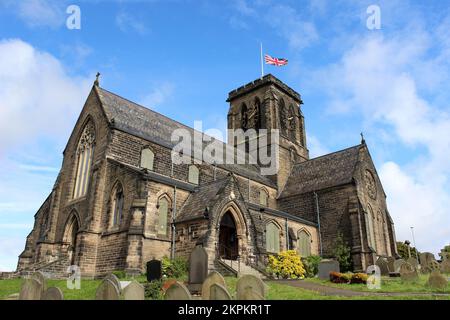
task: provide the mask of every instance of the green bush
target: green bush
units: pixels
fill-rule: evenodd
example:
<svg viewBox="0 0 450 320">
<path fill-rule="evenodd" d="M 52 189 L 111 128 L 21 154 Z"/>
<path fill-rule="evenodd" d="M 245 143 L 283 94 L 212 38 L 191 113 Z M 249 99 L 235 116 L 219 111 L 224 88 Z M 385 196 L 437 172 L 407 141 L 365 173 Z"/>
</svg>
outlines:
<svg viewBox="0 0 450 320">
<path fill-rule="evenodd" d="M 272 255 L 268 256 L 269 262 L 267 268 L 267 272 L 276 276 L 280 278 L 287 279 L 303 279 L 305 275 L 305 271 L 302 262 L 298 253 L 294 250 L 289 250 L 278 253 L 276 256 Z"/>
<path fill-rule="evenodd" d="M 162 274 L 168 278 L 180 278 L 186 275 L 188 270 L 188 264 L 186 260 L 182 258 L 169 259 L 168 257 L 163 257 L 162 262 Z"/>
<path fill-rule="evenodd" d="M 353 269 L 353 265 L 351 255 L 351 250 L 347 243 L 345 242 L 341 233 L 338 233 L 336 240 L 336 245 L 334 251 L 334 256 L 339 263 L 340 267 L 340 270 L 344 272 L 352 271 Z"/>
<path fill-rule="evenodd" d="M 162 300 L 163 298 L 163 294 L 162 289 L 163 281 L 161 280 L 155 280 L 144 284 L 145 292 L 145 297 L 146 299 L 155 300 Z"/>
<path fill-rule="evenodd" d="M 306 274 L 306 277 L 311 278 L 318 274 L 318 266 L 322 258 L 316 255 L 312 255 L 307 257 L 302 258 L 302 260 L 305 270 Z"/>
<path fill-rule="evenodd" d="M 400 256 L 405 260 L 406 260 L 409 258 L 407 245 L 403 242 L 397 242 L 397 250 Z M 416 248 L 411 246 L 410 247 L 411 257 L 415 258 L 416 256 L 419 257 L 420 253 L 421 252 L 417 252 Z"/>
<path fill-rule="evenodd" d="M 124 279 L 128 276 L 126 276 L 126 272 L 123 270 L 116 270 L 111 273 L 113 274 L 119 279 Z"/>
</svg>

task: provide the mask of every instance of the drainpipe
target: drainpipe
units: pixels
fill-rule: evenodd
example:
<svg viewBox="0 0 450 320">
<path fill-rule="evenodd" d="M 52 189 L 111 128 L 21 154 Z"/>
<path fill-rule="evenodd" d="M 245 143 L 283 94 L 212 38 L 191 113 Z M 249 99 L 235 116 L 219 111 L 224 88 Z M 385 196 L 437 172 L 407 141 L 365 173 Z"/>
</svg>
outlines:
<svg viewBox="0 0 450 320">
<path fill-rule="evenodd" d="M 288 222 L 288 218 L 285 218 L 285 222 L 286 236 L 286 249 L 289 250 L 290 250 L 289 243 L 289 235 Z"/>
<path fill-rule="evenodd" d="M 175 257 L 175 241 L 176 231 L 175 222 L 177 203 L 176 205 L 177 193 L 177 188 L 178 187 L 174 186 L 174 197 L 172 215 L 172 234 L 171 253 L 171 259 L 174 259 Z"/>
<path fill-rule="evenodd" d="M 321 235 L 320 215 L 319 202 L 318 194 L 315 192 L 314 192 L 315 203 L 317 216 L 318 226 L 319 243 L 320 247 L 320 256 L 324 255 L 323 254 L 323 249 Z"/>
</svg>

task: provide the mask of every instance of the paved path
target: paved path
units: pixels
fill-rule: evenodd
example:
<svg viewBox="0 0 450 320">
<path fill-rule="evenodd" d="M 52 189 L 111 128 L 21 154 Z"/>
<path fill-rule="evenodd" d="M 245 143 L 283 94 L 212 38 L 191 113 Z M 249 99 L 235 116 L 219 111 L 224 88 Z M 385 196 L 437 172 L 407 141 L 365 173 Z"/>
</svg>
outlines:
<svg viewBox="0 0 450 320">
<path fill-rule="evenodd" d="M 320 293 L 321 295 L 338 296 L 352 297 L 353 296 L 412 296 L 410 295 L 419 296 L 426 296 L 430 295 L 437 296 L 450 296 L 450 294 L 446 293 L 432 293 L 424 292 L 420 293 L 414 292 L 375 292 L 355 291 L 333 287 L 320 284 L 303 280 L 273 280 L 269 282 L 271 282 L 300 288 Z"/>
</svg>

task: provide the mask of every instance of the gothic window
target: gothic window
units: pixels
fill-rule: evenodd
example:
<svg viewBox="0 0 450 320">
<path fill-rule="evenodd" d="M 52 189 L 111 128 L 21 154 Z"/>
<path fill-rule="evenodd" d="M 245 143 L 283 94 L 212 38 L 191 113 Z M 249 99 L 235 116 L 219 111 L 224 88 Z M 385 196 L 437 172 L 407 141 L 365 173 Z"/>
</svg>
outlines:
<svg viewBox="0 0 450 320">
<path fill-rule="evenodd" d="M 154 160 L 154 154 L 152 150 L 148 148 L 144 148 L 141 152 L 140 168 L 144 168 L 149 170 L 153 170 Z"/>
<path fill-rule="evenodd" d="M 369 205 L 368 210 L 369 211 L 365 214 L 366 230 L 368 241 L 369 246 L 375 250 L 376 250 L 375 236 L 374 229 L 374 224 L 375 218 L 371 207 Z"/>
<path fill-rule="evenodd" d="M 303 229 L 299 231 L 298 236 L 298 250 L 301 257 L 306 257 L 311 255 L 311 235 L 305 230 Z"/>
<path fill-rule="evenodd" d="M 288 113 L 286 109 L 285 103 L 283 99 L 280 99 L 278 103 L 278 110 L 280 118 L 280 124 L 281 134 L 285 136 L 287 136 L 288 128 L 288 117 L 289 119 Z"/>
<path fill-rule="evenodd" d="M 194 165 L 190 165 L 189 167 L 188 178 L 189 183 L 195 184 L 198 185 L 199 183 L 199 171 L 198 167 Z"/>
<path fill-rule="evenodd" d="M 269 196 L 267 191 L 263 188 L 261 188 L 259 192 L 259 204 L 262 206 L 267 207 L 268 205 L 268 200 Z"/>
<path fill-rule="evenodd" d="M 169 208 L 169 201 L 166 196 L 164 196 L 159 199 L 158 204 L 158 222 L 157 229 L 158 227 L 157 233 L 160 235 L 167 235 L 168 218 Z"/>
<path fill-rule="evenodd" d="M 94 148 L 95 134 L 95 129 L 93 124 L 90 120 L 85 127 L 80 138 L 76 152 L 77 156 L 77 167 L 75 183 L 73 198 L 75 199 L 85 195 L 86 194 L 89 183 L 90 174 L 93 155 Z"/>
<path fill-rule="evenodd" d="M 297 130 L 296 125 L 297 127 L 296 120 L 297 119 L 294 105 L 291 104 L 289 107 L 288 126 L 289 132 L 289 136 L 292 141 L 296 141 L 297 139 L 296 134 Z"/>
<path fill-rule="evenodd" d="M 280 228 L 273 222 L 269 222 L 266 226 L 266 248 L 267 252 L 276 253 L 278 253 L 280 249 Z"/>
<path fill-rule="evenodd" d="M 241 107 L 241 128 L 245 131 L 249 128 L 248 117 L 248 113 L 247 106 L 244 102 Z"/>
<path fill-rule="evenodd" d="M 111 208 L 112 216 L 111 223 L 112 227 L 119 226 L 122 219 L 123 211 L 124 200 L 124 196 L 123 189 L 120 183 L 117 183 L 117 184 L 113 191 L 112 207 Z"/>
</svg>

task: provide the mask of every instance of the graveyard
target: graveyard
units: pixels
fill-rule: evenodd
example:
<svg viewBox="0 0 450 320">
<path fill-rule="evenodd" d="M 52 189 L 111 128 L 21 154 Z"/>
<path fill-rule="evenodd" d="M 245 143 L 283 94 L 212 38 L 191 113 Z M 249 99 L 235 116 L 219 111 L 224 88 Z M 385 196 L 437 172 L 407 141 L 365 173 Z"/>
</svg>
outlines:
<svg viewBox="0 0 450 320">
<path fill-rule="evenodd" d="M 121 271 L 114 272 L 98 279 L 87 279 L 70 277 L 55 279 L 52 275 L 38 271 L 26 276 L 0 280 L 0 300 L 7 300 L 228 300 L 450 300 L 450 285 L 448 280 L 450 275 L 448 255 L 444 255 L 443 262 L 437 262 L 431 253 L 422 253 L 415 259 L 391 259 L 379 258 L 375 265 L 369 267 L 366 273 L 341 272 L 339 261 L 332 259 L 322 259 L 308 276 L 305 270 L 311 267 L 302 263 L 299 255 L 292 252 L 280 253 L 278 257 L 291 257 L 283 262 L 290 264 L 286 267 L 274 256 L 271 261 L 278 261 L 275 265 L 269 266 L 264 274 L 247 274 L 243 273 L 231 275 L 208 269 L 208 254 L 200 245 L 191 252 L 189 261 L 154 260 L 148 261 L 146 274 L 138 275 L 129 275 Z"/>
</svg>

